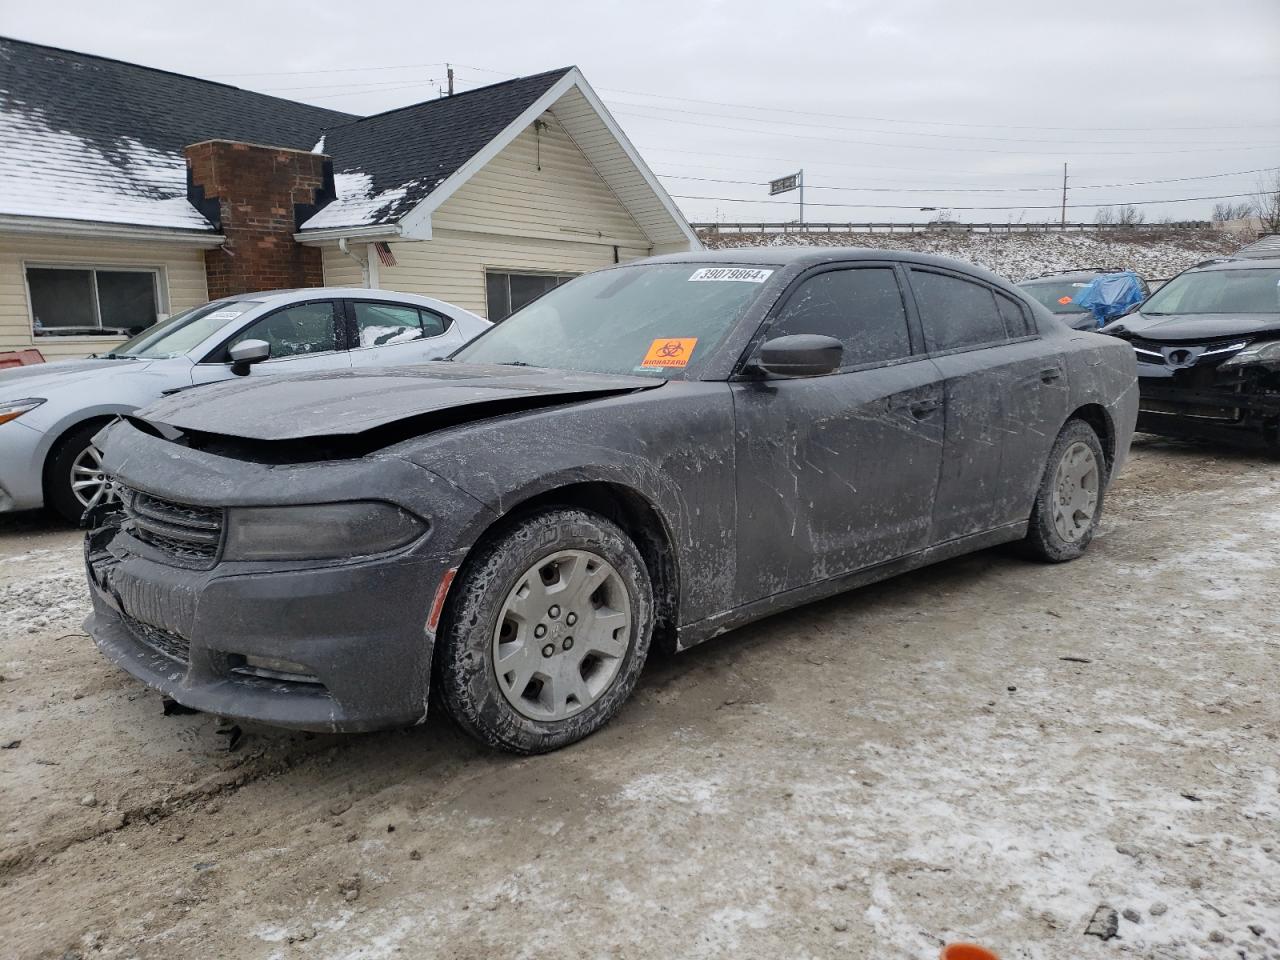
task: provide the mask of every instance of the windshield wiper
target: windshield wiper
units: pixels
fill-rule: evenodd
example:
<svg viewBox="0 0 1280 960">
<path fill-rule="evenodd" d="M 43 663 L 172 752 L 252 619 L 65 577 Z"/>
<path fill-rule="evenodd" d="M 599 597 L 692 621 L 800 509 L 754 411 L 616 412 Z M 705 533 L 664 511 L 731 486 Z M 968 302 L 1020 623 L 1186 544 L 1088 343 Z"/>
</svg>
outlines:
<svg viewBox="0 0 1280 960">
<path fill-rule="evenodd" d="M 104 354 L 94 354 L 95 358 L 111 359 L 115 360 L 120 359 L 131 359 L 129 360 L 139 359 L 137 356 L 120 354 L 112 352 L 109 352 Z"/>
</svg>

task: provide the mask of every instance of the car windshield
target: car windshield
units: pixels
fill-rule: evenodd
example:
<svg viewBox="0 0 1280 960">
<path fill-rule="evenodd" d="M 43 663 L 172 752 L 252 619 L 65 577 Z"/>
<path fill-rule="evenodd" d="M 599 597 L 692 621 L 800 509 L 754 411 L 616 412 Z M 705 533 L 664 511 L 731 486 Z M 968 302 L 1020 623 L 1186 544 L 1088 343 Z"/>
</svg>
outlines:
<svg viewBox="0 0 1280 960">
<path fill-rule="evenodd" d="M 131 357 L 151 359 L 162 359 L 185 354 L 249 310 L 259 305 L 261 301 L 245 300 L 232 301 L 222 300 L 190 309 L 152 326 L 107 355 L 111 357 Z"/>
<path fill-rule="evenodd" d="M 1280 314 L 1280 268 L 1244 268 L 1208 270 L 1185 273 L 1171 280 L 1157 291 L 1141 309 L 1146 315 L 1183 314 Z"/>
<path fill-rule="evenodd" d="M 1056 281 L 1054 282 L 1032 283 L 1021 286 L 1022 290 L 1055 313 L 1077 313 L 1086 312 L 1086 308 L 1072 303 L 1073 298 L 1087 285 L 1087 281 Z"/>
<path fill-rule="evenodd" d="M 639 265 L 585 275 L 552 290 L 520 310 L 453 355 L 452 359 L 463 362 L 527 365 L 582 372 L 641 375 L 667 379 L 693 377 L 759 293 L 773 268 L 688 263 Z"/>
</svg>

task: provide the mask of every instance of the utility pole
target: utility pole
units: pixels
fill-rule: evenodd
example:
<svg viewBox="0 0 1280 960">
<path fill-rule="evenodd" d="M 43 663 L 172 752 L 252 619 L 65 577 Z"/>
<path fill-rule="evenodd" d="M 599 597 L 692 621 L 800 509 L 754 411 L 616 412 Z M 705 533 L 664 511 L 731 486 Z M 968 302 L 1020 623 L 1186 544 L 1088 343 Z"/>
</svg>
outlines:
<svg viewBox="0 0 1280 960">
<path fill-rule="evenodd" d="M 1066 160 L 1062 161 L 1062 225 L 1066 226 Z"/>
<path fill-rule="evenodd" d="M 804 225 L 804 171 L 800 168 L 799 175 L 799 221 L 800 225 Z"/>
<path fill-rule="evenodd" d="M 454 96 L 454 72 L 451 64 L 446 64 L 447 70 L 447 92 L 448 96 Z"/>
</svg>

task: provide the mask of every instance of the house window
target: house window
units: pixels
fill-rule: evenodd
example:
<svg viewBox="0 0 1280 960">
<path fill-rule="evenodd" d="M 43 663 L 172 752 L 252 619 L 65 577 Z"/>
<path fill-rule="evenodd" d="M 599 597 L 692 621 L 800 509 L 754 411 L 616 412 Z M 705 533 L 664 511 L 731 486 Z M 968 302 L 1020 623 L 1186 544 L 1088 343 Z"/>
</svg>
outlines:
<svg viewBox="0 0 1280 960">
<path fill-rule="evenodd" d="M 491 322 L 498 323 L 550 290 L 574 278 L 577 274 L 533 274 L 486 271 L 487 317 Z"/>
<path fill-rule="evenodd" d="M 45 266 L 27 265 L 26 275 L 34 334 L 38 336 L 77 336 L 132 335 L 156 323 L 160 308 L 159 269 L 76 266 Z"/>
</svg>

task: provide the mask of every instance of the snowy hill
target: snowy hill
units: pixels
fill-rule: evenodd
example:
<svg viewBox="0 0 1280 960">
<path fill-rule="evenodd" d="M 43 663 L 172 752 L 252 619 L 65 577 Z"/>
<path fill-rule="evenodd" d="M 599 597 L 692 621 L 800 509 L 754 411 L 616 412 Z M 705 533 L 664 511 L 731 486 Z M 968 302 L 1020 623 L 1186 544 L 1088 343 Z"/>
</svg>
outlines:
<svg viewBox="0 0 1280 960">
<path fill-rule="evenodd" d="M 1171 231 L 1158 235 L 1135 234 L 1120 238 L 1110 234 L 1090 233 L 956 233 L 939 231 L 926 233 L 768 233 L 706 232 L 699 235 L 707 249 L 771 246 L 819 246 L 906 250 L 945 256 L 978 264 L 1014 282 L 1053 271 L 1099 267 L 1131 269 L 1149 279 L 1166 279 L 1199 262 L 1235 252 L 1242 244 L 1230 235 L 1206 231 Z"/>
</svg>

